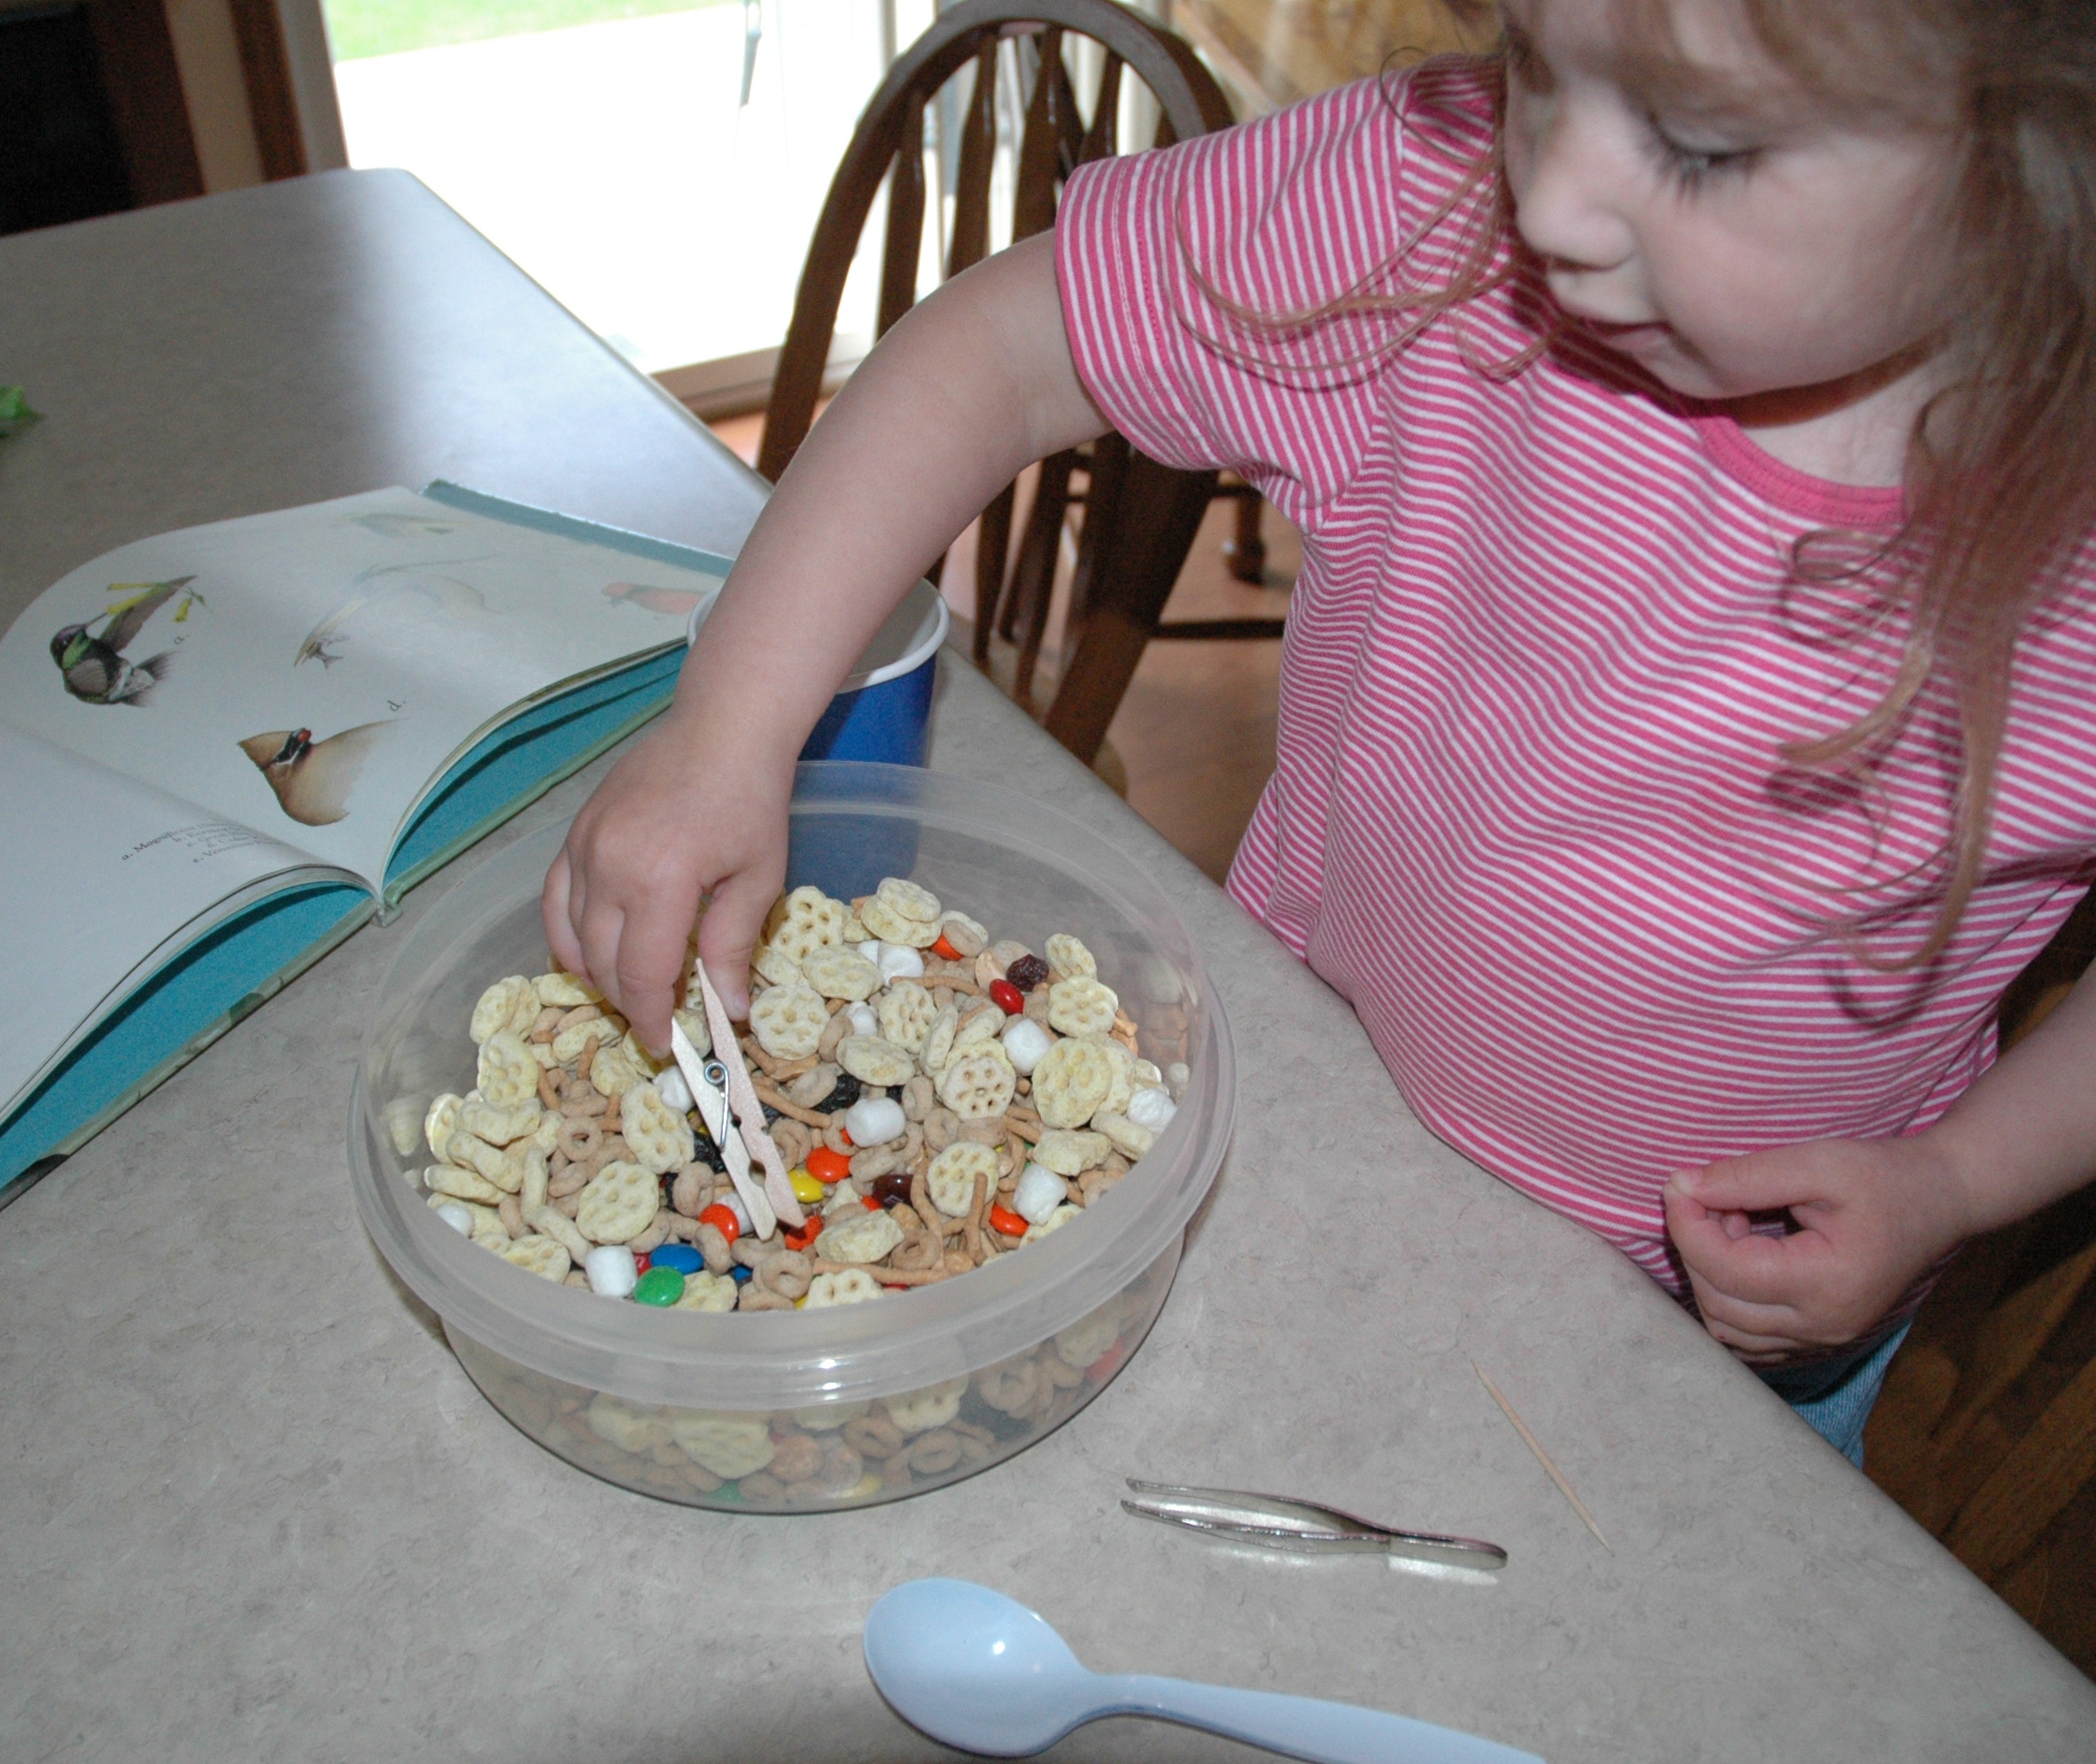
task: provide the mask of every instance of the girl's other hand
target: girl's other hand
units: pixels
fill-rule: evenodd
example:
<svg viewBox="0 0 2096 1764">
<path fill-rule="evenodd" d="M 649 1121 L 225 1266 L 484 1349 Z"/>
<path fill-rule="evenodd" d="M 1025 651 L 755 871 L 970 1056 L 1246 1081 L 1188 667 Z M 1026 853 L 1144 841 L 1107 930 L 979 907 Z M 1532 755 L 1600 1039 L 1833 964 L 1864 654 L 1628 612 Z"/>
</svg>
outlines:
<svg viewBox="0 0 2096 1764">
<path fill-rule="evenodd" d="M 1665 1195 L 1668 1226 L 1709 1333 L 1750 1365 L 1770 1365 L 1820 1353 L 1859 1339 L 1896 1305 L 1920 1274 L 1971 1232 L 1963 1180 L 1949 1156 L 1927 1134 L 1890 1140 L 1823 1140 L 1774 1148 L 1675 1174 Z M 1755 1232 L 1749 1216 L 1786 1212 L 1797 1228 L 1783 1236 Z"/>
<path fill-rule="evenodd" d="M 748 962 L 765 915 L 784 876 L 792 764 L 774 765 L 688 730 L 673 710 L 658 728 L 618 761 L 575 820 L 563 851 L 549 870 L 541 899 L 544 925 L 555 959 L 600 988 L 648 1046 L 659 1052 L 669 1046 L 671 1011 L 681 1004 L 688 940 L 703 899 L 711 897 L 699 930 L 699 952 L 732 1017 L 746 1015 Z"/>
</svg>

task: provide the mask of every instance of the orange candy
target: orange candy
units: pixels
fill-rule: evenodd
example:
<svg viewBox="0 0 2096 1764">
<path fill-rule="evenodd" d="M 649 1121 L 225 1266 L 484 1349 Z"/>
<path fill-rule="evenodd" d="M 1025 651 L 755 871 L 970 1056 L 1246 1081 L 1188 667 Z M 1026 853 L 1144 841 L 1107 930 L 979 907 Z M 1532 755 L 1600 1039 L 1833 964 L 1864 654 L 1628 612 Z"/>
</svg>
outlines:
<svg viewBox="0 0 2096 1764">
<path fill-rule="evenodd" d="M 721 1203 L 715 1203 L 704 1208 L 699 1216 L 699 1222 L 714 1226 L 731 1246 L 741 1233 L 740 1221 L 733 1209 Z"/>
<path fill-rule="evenodd" d="M 958 962 L 963 960 L 961 954 L 951 943 L 943 932 L 932 946 L 932 952 L 949 962 Z"/>
<path fill-rule="evenodd" d="M 808 1172 L 825 1185 L 833 1185 L 850 1176 L 850 1156 L 823 1146 L 811 1149 L 804 1162 Z"/>
<path fill-rule="evenodd" d="M 988 1210 L 988 1220 L 992 1229 L 1002 1235 L 1012 1237 L 1022 1237 L 1029 1228 L 1026 1218 L 1000 1206 L 993 1206 Z"/>
</svg>

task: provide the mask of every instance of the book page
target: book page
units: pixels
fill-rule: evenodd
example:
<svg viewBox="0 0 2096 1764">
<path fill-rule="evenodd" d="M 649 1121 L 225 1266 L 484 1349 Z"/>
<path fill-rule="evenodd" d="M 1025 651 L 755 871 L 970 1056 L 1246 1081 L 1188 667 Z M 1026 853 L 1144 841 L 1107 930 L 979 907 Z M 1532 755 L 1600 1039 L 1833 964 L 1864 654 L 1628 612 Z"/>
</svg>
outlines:
<svg viewBox="0 0 2096 1764">
<path fill-rule="evenodd" d="M 315 868 L 303 853 L 252 828 L 225 820 L 28 734 L 0 726 L 0 898 L 7 906 L 0 931 L 0 967 L 9 977 L 10 1033 L 0 1038 L 0 1116 L 103 1009 L 229 907 L 273 880 Z"/>
<path fill-rule="evenodd" d="M 618 662 L 680 641 L 690 611 L 718 587 L 718 578 L 392 489 L 137 540 L 73 571 L 38 599 L 0 641 L 0 719 L 354 874 L 377 890 L 391 846 L 419 793 L 475 734 L 512 706 Z"/>
</svg>

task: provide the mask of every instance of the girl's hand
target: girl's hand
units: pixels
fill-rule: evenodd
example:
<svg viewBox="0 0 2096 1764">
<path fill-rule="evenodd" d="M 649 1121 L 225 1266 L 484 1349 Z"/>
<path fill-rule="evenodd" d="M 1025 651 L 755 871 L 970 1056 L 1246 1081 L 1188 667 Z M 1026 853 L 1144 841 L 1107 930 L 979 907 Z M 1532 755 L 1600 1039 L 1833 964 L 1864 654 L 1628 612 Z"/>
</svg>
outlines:
<svg viewBox="0 0 2096 1764">
<path fill-rule="evenodd" d="M 542 896 L 542 916 L 552 952 L 563 967 L 593 981 L 629 1020 L 641 1040 L 657 1051 L 669 1047 L 671 1013 L 681 1004 L 688 940 L 703 897 L 711 900 L 699 926 L 699 952 L 732 1016 L 747 1014 L 747 962 L 786 868 L 787 805 L 794 778 L 791 755 L 780 764 L 708 738 L 673 710 L 659 727 L 620 759 L 575 820 L 562 852 L 549 870 Z"/>
<path fill-rule="evenodd" d="M 1669 1231 L 1685 1265 L 1707 1330 L 1750 1365 L 1776 1364 L 1855 1341 L 1889 1312 L 1923 1271 L 1972 1232 L 1973 1223 L 1962 1175 L 1936 1138 L 1924 1134 L 1901 1139 L 1815 1141 L 1759 1152 L 1675 1174 L 1665 1196 Z M 1799 1229 L 1782 1236 L 1755 1234 L 1749 1215 L 1788 1212 Z"/>
</svg>

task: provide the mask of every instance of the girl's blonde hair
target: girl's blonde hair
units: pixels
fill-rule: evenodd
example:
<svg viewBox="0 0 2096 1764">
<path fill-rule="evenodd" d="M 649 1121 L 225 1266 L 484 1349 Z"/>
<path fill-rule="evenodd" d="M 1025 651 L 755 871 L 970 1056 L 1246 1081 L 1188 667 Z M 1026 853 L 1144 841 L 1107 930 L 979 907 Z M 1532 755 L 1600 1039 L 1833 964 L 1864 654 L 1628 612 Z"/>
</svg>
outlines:
<svg viewBox="0 0 2096 1764">
<path fill-rule="evenodd" d="M 1866 771 L 1899 734 L 1932 678 L 1954 688 L 1962 757 L 1949 836 L 1922 888 L 1937 905 L 1929 936 L 1898 967 L 1927 965 L 1951 937 L 1983 874 L 2019 634 L 2096 526 L 2096 4 L 2078 0 L 1731 0 L 1755 42 L 1808 90 L 1853 113 L 1948 132 L 1954 144 L 1950 212 L 1953 296 L 1940 352 L 1948 379 L 1918 419 L 1906 452 L 1905 525 L 1865 566 L 1908 624 L 1890 686 L 1863 717 L 1830 736 L 1795 743 L 1785 757 L 1802 767 Z M 1390 291 L 1353 291 L 1318 312 L 1269 320 L 1291 329 L 1336 312 L 1402 314 L 1397 342 L 1504 280 L 1510 270 L 1511 217 L 1495 149 L 1429 223 L 1462 210 L 1465 229 L 1453 273 L 1431 285 L 1406 282 L 1398 260 L 1369 279 Z M 1673 39 L 1669 0 L 1615 0 L 1624 36 L 1660 77 L 1695 78 Z M 1857 575 L 1853 543 L 1801 541 L 1796 563 L 1806 580 Z M 1461 22 L 1475 26 L 1479 6 L 1446 0 Z"/>
</svg>

